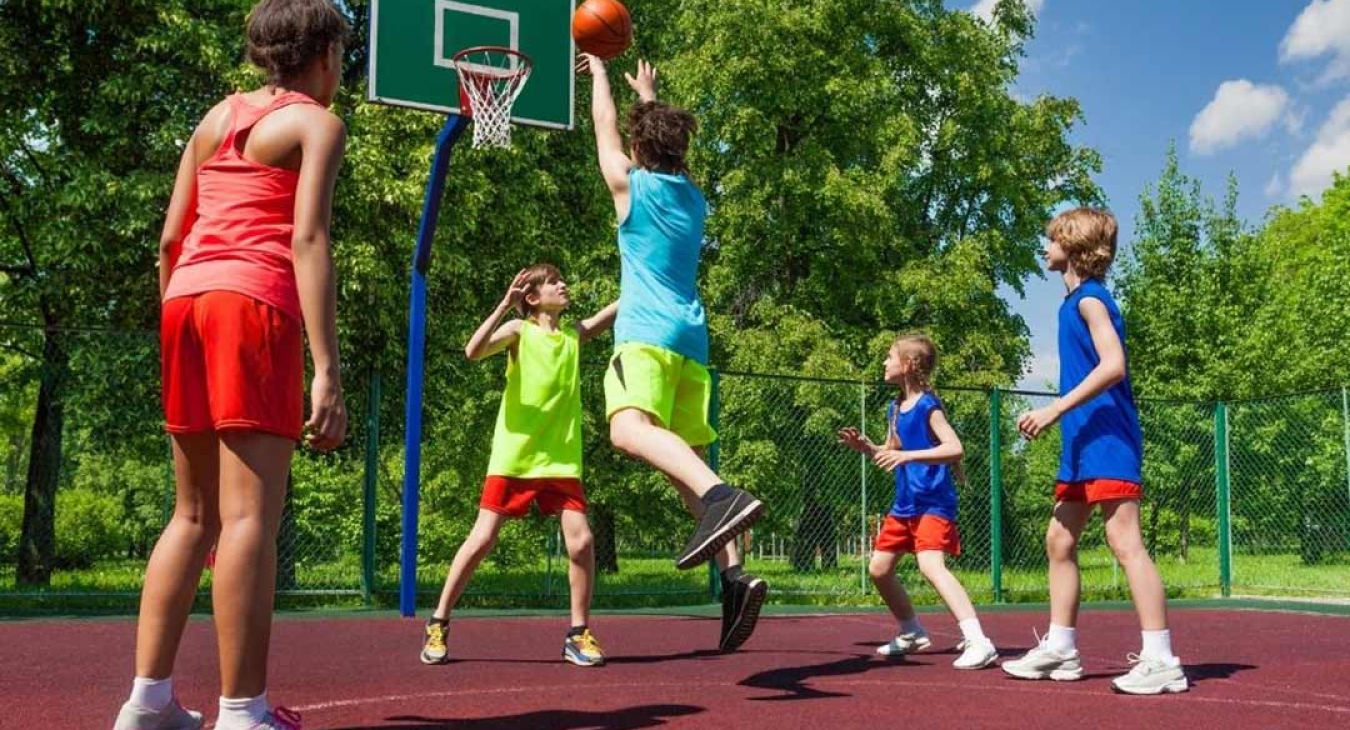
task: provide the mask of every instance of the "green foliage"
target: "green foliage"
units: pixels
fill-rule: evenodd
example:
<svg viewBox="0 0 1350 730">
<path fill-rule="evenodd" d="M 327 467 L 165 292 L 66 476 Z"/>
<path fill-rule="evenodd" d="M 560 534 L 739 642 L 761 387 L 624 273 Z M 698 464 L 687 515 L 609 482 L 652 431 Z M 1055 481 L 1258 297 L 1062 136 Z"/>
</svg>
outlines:
<svg viewBox="0 0 1350 730">
<path fill-rule="evenodd" d="M 23 499 L 21 495 L 0 494 L 0 560 L 9 565 L 16 553 L 18 547 L 23 514 Z"/>
<path fill-rule="evenodd" d="M 99 559 L 125 552 L 128 538 L 122 505 L 118 497 L 79 489 L 70 489 L 59 492 L 56 523 L 56 548 L 57 564 L 64 568 L 87 568 Z"/>
</svg>

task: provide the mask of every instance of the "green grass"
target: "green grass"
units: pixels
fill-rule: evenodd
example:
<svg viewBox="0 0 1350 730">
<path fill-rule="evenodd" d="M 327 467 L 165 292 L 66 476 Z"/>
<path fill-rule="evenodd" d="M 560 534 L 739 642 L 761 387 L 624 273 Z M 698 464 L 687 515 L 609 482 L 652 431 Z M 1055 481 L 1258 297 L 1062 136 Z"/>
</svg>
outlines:
<svg viewBox="0 0 1350 730">
<path fill-rule="evenodd" d="M 56 571 L 49 590 L 23 592 L 16 587 L 12 565 L 0 570 L 0 615 L 19 615 L 65 609 L 109 613 L 134 612 L 144 568 L 143 561 L 108 561 L 86 570 Z M 676 571 L 670 556 L 621 557 L 619 573 L 598 575 L 595 596 L 596 608 L 637 609 L 706 604 L 710 600 L 708 570 Z M 1350 598 L 1350 556 L 1338 555 L 1316 565 L 1305 565 L 1295 553 L 1234 556 L 1232 593 L 1251 596 Z M 771 602 L 784 605 L 870 608 L 882 605 L 865 577 L 862 560 L 855 556 L 842 556 L 835 567 L 796 573 L 786 560 L 751 559 L 747 567 L 771 583 Z M 460 604 L 467 609 L 558 609 L 568 605 L 567 559 L 553 558 L 503 567 L 488 560 L 477 572 Z M 296 590 L 283 592 L 277 603 L 282 608 L 352 607 L 363 605 L 359 567 L 353 559 L 336 562 L 296 565 Z M 1219 595 L 1218 557 L 1215 549 L 1193 549 L 1187 562 L 1165 555 L 1156 559 L 1172 598 L 1205 598 Z M 1129 596 L 1124 577 L 1105 548 L 1093 548 L 1080 554 L 1084 601 L 1125 600 Z M 1041 602 L 1047 597 L 1044 565 L 1006 566 L 1003 571 L 1004 602 L 1012 603 Z M 977 604 L 994 603 L 991 575 L 987 569 L 964 569 L 958 565 L 954 570 Z M 937 605 L 939 598 L 918 573 L 912 558 L 901 562 L 899 575 L 918 605 Z M 397 604 L 398 566 L 385 566 L 377 576 L 373 605 L 386 608 Z M 421 567 L 418 576 L 419 605 L 429 605 L 440 592 L 445 566 Z M 209 607 L 210 574 L 204 576 L 198 608 Z"/>
</svg>

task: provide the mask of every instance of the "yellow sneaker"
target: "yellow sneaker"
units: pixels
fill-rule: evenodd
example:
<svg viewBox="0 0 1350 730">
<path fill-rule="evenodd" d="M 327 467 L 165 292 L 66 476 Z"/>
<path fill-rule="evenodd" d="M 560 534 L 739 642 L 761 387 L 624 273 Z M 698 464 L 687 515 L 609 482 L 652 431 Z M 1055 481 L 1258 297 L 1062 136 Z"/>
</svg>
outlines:
<svg viewBox="0 0 1350 730">
<path fill-rule="evenodd" d="M 425 635 L 424 642 L 420 657 L 422 663 L 432 665 L 445 664 L 449 662 L 446 638 L 448 627 L 448 622 L 437 620 L 433 618 L 426 623 L 424 631 Z"/>
<path fill-rule="evenodd" d="M 598 666 L 604 664 L 605 658 L 602 650 L 598 642 L 587 628 L 582 633 L 566 637 L 563 650 L 564 659 L 578 666 Z"/>
</svg>

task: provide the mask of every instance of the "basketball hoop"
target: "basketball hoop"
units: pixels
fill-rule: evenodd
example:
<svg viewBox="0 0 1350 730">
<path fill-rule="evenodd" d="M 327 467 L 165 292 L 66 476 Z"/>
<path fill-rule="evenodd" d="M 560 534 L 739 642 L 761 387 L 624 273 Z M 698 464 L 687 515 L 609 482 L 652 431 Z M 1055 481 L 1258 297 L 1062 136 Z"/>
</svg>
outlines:
<svg viewBox="0 0 1350 730">
<path fill-rule="evenodd" d="M 462 114 L 473 119 L 473 147 L 478 148 L 504 148 L 510 146 L 512 106 L 529 78 L 532 66 L 530 58 L 525 54 L 506 47 L 482 46 L 465 49 L 455 54 L 453 61 L 458 76 Z"/>
</svg>

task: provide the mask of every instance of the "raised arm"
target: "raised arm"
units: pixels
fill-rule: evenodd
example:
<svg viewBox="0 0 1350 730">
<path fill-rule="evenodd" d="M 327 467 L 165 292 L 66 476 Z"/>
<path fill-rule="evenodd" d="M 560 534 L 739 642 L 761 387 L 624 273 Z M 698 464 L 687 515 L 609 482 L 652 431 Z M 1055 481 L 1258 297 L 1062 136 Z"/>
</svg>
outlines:
<svg viewBox="0 0 1350 730">
<path fill-rule="evenodd" d="M 347 420 L 340 377 L 336 313 L 336 279 L 331 246 L 330 227 L 334 188 L 344 152 L 346 133 L 341 121 L 325 111 L 316 110 L 307 117 L 301 139 L 302 160 L 296 191 L 292 254 L 303 319 L 314 367 L 314 378 L 311 385 L 311 417 L 306 425 L 307 441 L 318 450 L 335 449 L 345 439 Z"/>
<path fill-rule="evenodd" d="M 575 325 L 581 342 L 586 342 L 601 334 L 612 326 L 618 312 L 619 302 L 614 301 L 589 318 L 583 320 Z"/>
<path fill-rule="evenodd" d="M 626 218 L 629 208 L 629 189 L 628 174 L 634 164 L 625 151 L 618 127 L 618 115 L 604 62 L 597 57 L 589 54 L 583 54 L 579 65 L 583 71 L 588 71 L 592 78 L 592 118 L 596 139 L 598 158 L 601 172 L 613 197 L 617 215 L 620 221 Z"/>
<path fill-rule="evenodd" d="M 1019 431 L 1029 439 L 1034 439 L 1057 422 L 1064 414 L 1090 400 L 1123 380 L 1127 373 L 1124 349 L 1112 323 L 1106 305 L 1097 298 L 1085 297 L 1079 302 L 1078 309 L 1087 326 L 1099 359 L 1098 363 L 1079 385 L 1047 406 L 1024 414 L 1018 420 Z"/>
<path fill-rule="evenodd" d="M 499 327 L 501 321 L 511 309 L 515 308 L 528 289 L 525 279 L 526 270 L 522 270 L 514 278 L 502 300 L 474 332 L 465 347 L 465 357 L 473 362 L 496 354 L 513 345 L 519 339 L 520 320 L 512 320 Z"/>
</svg>

